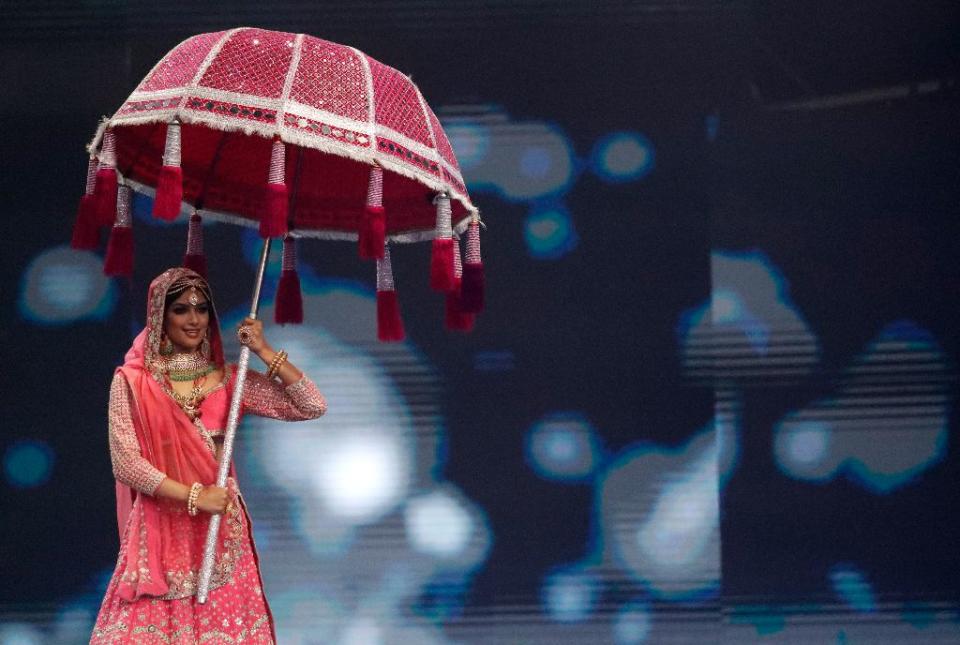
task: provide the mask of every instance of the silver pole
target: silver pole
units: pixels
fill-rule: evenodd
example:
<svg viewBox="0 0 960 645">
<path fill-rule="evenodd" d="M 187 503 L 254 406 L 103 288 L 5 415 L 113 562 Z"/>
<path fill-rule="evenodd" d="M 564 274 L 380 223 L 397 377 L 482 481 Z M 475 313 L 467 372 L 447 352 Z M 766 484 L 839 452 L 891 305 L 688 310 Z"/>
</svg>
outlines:
<svg viewBox="0 0 960 645">
<path fill-rule="evenodd" d="M 240 353 L 236 380 L 234 386 L 224 438 L 216 483 L 218 487 L 226 486 L 232 455 L 234 441 L 239 419 L 241 405 L 250 355 L 250 347 L 242 346 Z M 197 601 L 202 604 L 207 600 L 215 557 L 217 539 L 222 515 L 214 514 L 210 519 L 199 578 L 197 596 Z M 269 256 L 271 239 L 263 240 L 249 318 L 257 319 L 262 284 Z"/>
</svg>

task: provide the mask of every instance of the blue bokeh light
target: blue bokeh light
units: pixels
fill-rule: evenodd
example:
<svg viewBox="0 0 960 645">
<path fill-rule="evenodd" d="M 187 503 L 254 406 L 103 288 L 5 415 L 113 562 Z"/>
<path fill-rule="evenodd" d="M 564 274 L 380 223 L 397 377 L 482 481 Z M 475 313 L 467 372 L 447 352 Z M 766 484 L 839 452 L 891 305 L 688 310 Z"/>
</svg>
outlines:
<svg viewBox="0 0 960 645">
<path fill-rule="evenodd" d="M 582 621 L 588 618 L 592 612 L 596 603 L 599 592 L 599 583 L 595 576 L 577 567 L 556 570 L 547 576 L 543 589 L 543 601 L 548 614 L 556 621 L 569 623 Z"/>
<path fill-rule="evenodd" d="M 677 331 L 685 366 L 689 374 L 721 376 L 731 381 L 760 373 L 771 376 L 788 376 L 792 378 L 811 371 L 820 358 L 819 342 L 790 296 L 788 282 L 782 273 L 762 251 L 738 252 L 714 249 L 711 254 L 711 295 L 708 301 L 683 313 L 680 318 Z"/>
<path fill-rule="evenodd" d="M 39 440 L 29 439 L 15 442 L 8 447 L 5 453 L 3 463 L 5 476 L 10 485 L 19 488 L 32 488 L 42 485 L 48 481 L 52 473 L 54 462 L 54 453 L 48 444 Z"/>
<path fill-rule="evenodd" d="M 789 475 L 811 481 L 826 481 L 833 477 L 841 460 L 830 453 L 833 442 L 833 424 L 822 420 L 810 419 L 799 421 L 784 420 L 775 426 L 774 451 L 778 466 Z"/>
<path fill-rule="evenodd" d="M 912 481 L 946 454 L 949 431 L 949 412 L 954 395 L 946 384 L 949 378 L 945 355 L 929 332 L 909 321 L 898 321 L 885 327 L 845 371 L 835 393 L 787 414 L 774 425 L 774 454 L 780 471 L 793 478 L 817 482 L 827 481 L 840 474 L 878 494 L 886 494 Z M 923 379 L 917 380 L 916 365 L 925 364 Z M 900 383 L 910 383 L 910 390 L 905 390 Z"/>
<path fill-rule="evenodd" d="M 103 275 L 101 258 L 93 252 L 74 250 L 66 246 L 57 246 L 42 252 L 30 262 L 23 274 L 19 305 L 20 314 L 27 320 L 40 325 L 62 325 L 84 320 L 104 320 L 111 314 L 115 306 L 117 296 L 113 281 Z"/>
<path fill-rule="evenodd" d="M 578 175 L 580 163 L 576 157 L 570 139 L 560 126 L 542 121 L 516 121 L 497 106 L 483 106 L 478 112 L 444 119 L 442 123 L 462 169 L 466 171 L 468 186 L 473 194 L 489 190 L 510 201 L 525 202 L 558 196 L 568 191 Z"/>
<path fill-rule="evenodd" d="M 637 132 L 615 132 L 597 142 L 591 155 L 591 165 L 595 174 L 607 182 L 620 183 L 638 180 L 652 172 L 655 166 L 655 153 L 653 143 L 644 135 Z"/>
<path fill-rule="evenodd" d="M 524 225 L 524 237 L 529 254 L 535 259 L 544 260 L 557 260 L 576 248 L 579 239 L 568 210 L 558 207 L 551 207 L 541 210 L 535 210 L 528 215 Z"/>
<path fill-rule="evenodd" d="M 877 607 L 875 595 L 871 586 L 862 572 L 850 564 L 839 564 L 832 569 L 829 575 L 833 588 L 838 597 L 856 611 L 866 613 L 875 611 Z"/>
<path fill-rule="evenodd" d="M 525 444 L 525 451 L 528 462 L 539 475 L 547 479 L 565 481 L 581 481 L 590 477 L 601 459 L 601 452 L 596 430 L 585 416 L 578 412 L 559 412 L 548 415 L 532 427 L 528 433 Z"/>
<path fill-rule="evenodd" d="M 625 605 L 618 613 L 614 623 L 614 642 L 618 645 L 636 645 L 646 641 L 652 626 L 652 618 L 649 606 L 641 601 Z"/>
<path fill-rule="evenodd" d="M 445 132 L 452 147 L 455 152 L 458 162 L 462 170 L 467 170 L 475 167 L 482 163 L 488 152 L 490 145 L 490 134 L 487 127 L 479 123 L 463 122 L 456 122 L 445 126 Z"/>
<path fill-rule="evenodd" d="M 533 179 L 541 179 L 547 176 L 552 166 L 552 159 L 549 151 L 542 147 L 532 146 L 523 151 L 520 158 L 520 170 L 526 176 Z"/>
<path fill-rule="evenodd" d="M 732 455 L 734 448 L 721 446 L 712 422 L 683 445 L 673 448 L 642 444 L 627 449 L 609 465 L 599 483 L 597 491 L 603 534 L 601 542 L 609 552 L 608 556 L 658 598 L 673 601 L 696 601 L 713 595 L 718 589 L 720 577 L 719 526 L 720 452 Z M 724 468 L 732 468 L 733 460 L 732 456 L 724 458 Z"/>
<path fill-rule="evenodd" d="M 43 645 L 46 641 L 44 633 L 38 628 L 30 623 L 20 622 L 11 622 L 0 625 L 0 644 L 5 645 Z"/>
</svg>

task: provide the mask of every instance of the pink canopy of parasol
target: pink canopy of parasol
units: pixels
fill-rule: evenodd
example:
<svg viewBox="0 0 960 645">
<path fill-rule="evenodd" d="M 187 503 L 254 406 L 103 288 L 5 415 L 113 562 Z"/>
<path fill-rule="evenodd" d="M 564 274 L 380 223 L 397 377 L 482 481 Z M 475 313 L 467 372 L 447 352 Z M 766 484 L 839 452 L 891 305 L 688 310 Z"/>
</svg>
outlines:
<svg viewBox="0 0 960 645">
<path fill-rule="evenodd" d="M 272 141 L 276 138 L 286 143 L 285 182 L 290 191 L 289 229 L 293 235 L 357 240 L 367 196 L 371 165 L 383 167 L 383 198 L 387 239 L 403 242 L 433 239 L 437 216 L 433 200 L 438 191 L 451 196 L 453 230 L 463 232 L 478 211 L 470 201 L 454 152 L 439 121 L 413 82 L 405 75 L 351 47 L 306 35 L 247 28 L 195 35 L 171 50 L 149 73 L 115 113 L 99 129 L 89 149 L 97 154 L 106 128 L 115 135 L 117 169 L 124 183 L 149 194 L 155 189 L 162 164 L 167 124 L 177 119 L 181 124 L 181 159 L 184 203 L 203 209 L 204 215 L 256 226 L 263 209 L 265 179 L 270 171 Z"/>
</svg>

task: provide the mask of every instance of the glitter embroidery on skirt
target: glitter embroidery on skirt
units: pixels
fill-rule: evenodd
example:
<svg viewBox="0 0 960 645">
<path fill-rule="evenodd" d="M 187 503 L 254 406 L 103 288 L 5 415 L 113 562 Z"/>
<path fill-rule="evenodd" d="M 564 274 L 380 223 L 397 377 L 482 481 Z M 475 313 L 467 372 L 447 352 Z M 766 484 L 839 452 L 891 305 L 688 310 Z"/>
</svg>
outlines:
<svg viewBox="0 0 960 645">
<path fill-rule="evenodd" d="M 118 585 L 128 557 L 126 541 L 121 547 L 117 565 L 108 587 L 90 642 L 97 645 L 114 645 L 129 643 L 144 644 L 161 643 L 183 645 L 198 643 L 245 643 L 265 645 L 274 643 L 273 622 L 264 596 L 248 519 L 245 512 L 237 511 L 237 519 L 243 530 L 239 554 L 231 579 L 221 586 L 212 590 L 206 604 L 198 604 L 195 596 L 172 599 L 165 599 L 143 596 L 132 602 L 123 601 L 118 595 Z"/>
</svg>

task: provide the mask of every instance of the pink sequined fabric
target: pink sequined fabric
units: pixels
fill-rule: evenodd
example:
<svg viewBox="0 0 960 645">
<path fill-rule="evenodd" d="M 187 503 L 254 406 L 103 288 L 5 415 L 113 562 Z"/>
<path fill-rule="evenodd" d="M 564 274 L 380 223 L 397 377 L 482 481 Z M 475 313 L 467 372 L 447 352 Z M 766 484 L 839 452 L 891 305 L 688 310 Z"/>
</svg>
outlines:
<svg viewBox="0 0 960 645">
<path fill-rule="evenodd" d="M 122 543 L 116 570 L 108 586 L 90 642 L 97 645 L 136 643 L 174 643 L 182 645 L 198 643 L 231 643 L 274 644 L 273 623 L 264 595 L 248 519 L 244 509 L 236 509 L 227 529 L 240 532 L 243 536 L 234 555 L 237 559 L 230 582 L 212 590 L 206 604 L 197 603 L 194 596 L 172 599 L 143 597 L 131 603 L 121 599 L 118 592 L 118 583 L 132 549 L 138 545 L 126 541 Z"/>
</svg>

